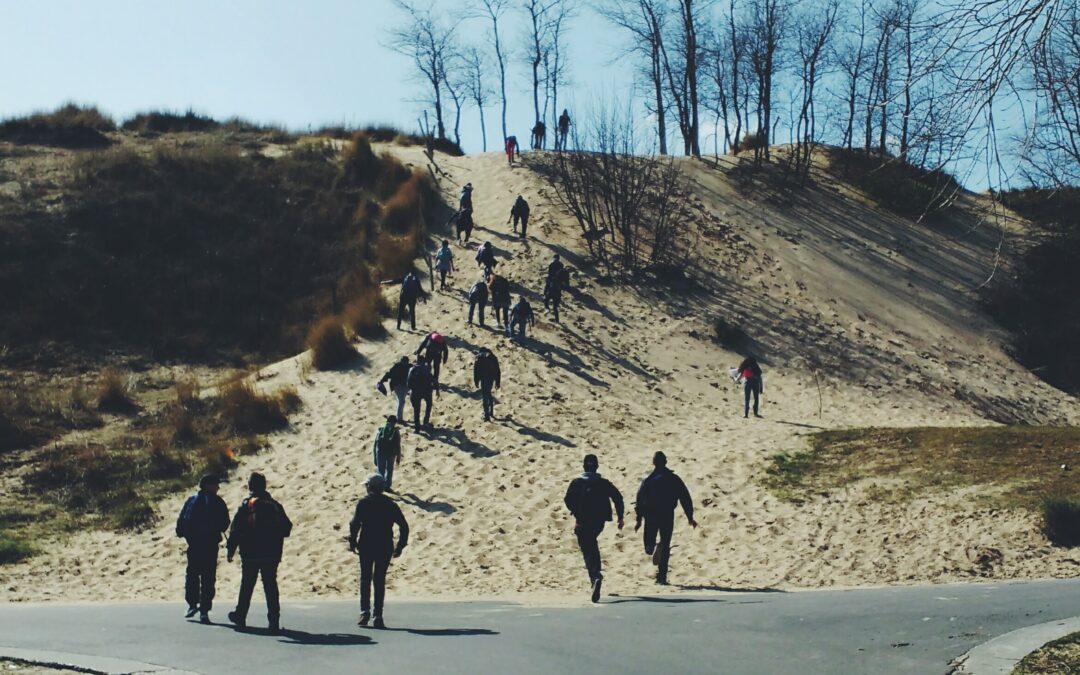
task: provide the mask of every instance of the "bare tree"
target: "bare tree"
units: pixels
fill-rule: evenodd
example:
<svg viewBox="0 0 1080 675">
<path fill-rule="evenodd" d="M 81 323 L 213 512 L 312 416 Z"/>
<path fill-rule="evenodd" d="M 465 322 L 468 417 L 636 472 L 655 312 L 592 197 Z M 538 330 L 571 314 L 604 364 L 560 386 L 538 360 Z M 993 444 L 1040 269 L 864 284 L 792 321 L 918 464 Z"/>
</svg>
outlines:
<svg viewBox="0 0 1080 675">
<path fill-rule="evenodd" d="M 789 8 L 785 0 L 751 0 L 751 28 L 749 32 L 748 54 L 750 63 L 754 73 L 757 92 L 757 117 L 759 142 L 755 148 L 755 161 L 769 160 L 770 154 L 771 130 L 773 103 L 773 87 L 775 77 L 781 66 L 780 53 L 781 39 L 787 28 Z"/>
<path fill-rule="evenodd" d="M 486 66 L 483 52 L 476 47 L 471 47 L 465 50 L 463 57 L 466 77 L 464 83 L 467 94 L 478 110 L 481 128 L 482 151 L 487 153 L 486 127 L 485 120 L 485 109 L 488 104 L 488 98 L 491 92 L 487 86 L 483 77 Z"/>
<path fill-rule="evenodd" d="M 712 4 L 707 0 L 698 0 L 696 4 L 694 0 L 678 0 L 682 35 L 684 75 L 689 112 L 688 128 L 689 138 L 687 153 L 700 158 L 699 133 L 698 66 L 698 54 L 699 50 L 697 33 L 700 20 L 699 13 L 702 8 Z"/>
<path fill-rule="evenodd" d="M 567 0 L 555 0 L 550 10 L 549 41 L 545 63 L 545 80 L 550 91 L 551 103 L 550 108 L 551 112 L 549 129 L 557 129 L 557 119 L 560 113 L 558 109 L 558 95 L 560 86 L 568 84 L 567 74 L 568 70 L 567 50 L 565 40 L 569 25 L 569 21 L 576 15 L 574 9 Z M 558 134 L 556 138 L 558 143 Z"/>
<path fill-rule="evenodd" d="M 502 139 L 506 139 L 508 135 L 507 128 L 507 114 L 508 102 L 506 88 L 507 57 L 502 48 L 499 22 L 508 7 L 510 0 L 477 0 L 480 4 L 479 9 L 480 16 L 484 16 L 491 21 L 492 29 L 491 33 L 492 45 L 499 71 L 501 110 L 501 121 Z"/>
<path fill-rule="evenodd" d="M 839 10 L 839 0 L 828 0 L 825 5 L 801 16 L 797 22 L 797 49 L 801 67 L 802 89 L 801 103 L 795 130 L 795 150 L 793 156 L 795 165 L 804 178 L 808 171 L 812 160 L 812 153 L 816 138 L 815 89 L 821 77 L 822 60 L 836 23 Z"/>
<path fill-rule="evenodd" d="M 540 108 L 539 92 L 541 83 L 540 71 L 548 48 L 550 27 L 548 13 L 553 4 L 553 0 L 523 0 L 522 8 L 527 16 L 529 48 L 526 53 L 526 59 L 531 69 L 532 75 L 532 91 L 534 107 L 534 122 L 540 122 L 545 118 Z"/>
<path fill-rule="evenodd" d="M 663 2 L 659 0 L 638 0 L 632 3 L 621 0 L 602 0 L 595 9 L 612 23 L 631 34 L 631 52 L 637 52 L 647 62 L 644 70 L 650 89 L 646 102 L 646 109 L 656 116 L 659 152 L 662 156 L 667 154 L 666 105 L 663 88 L 664 80 L 663 60 L 666 14 Z"/>
<path fill-rule="evenodd" d="M 460 126 L 463 107 L 467 101 L 468 74 L 465 68 L 463 56 L 455 51 L 446 52 L 441 60 L 441 67 L 443 71 L 442 79 L 454 105 L 454 142 L 460 147 L 461 143 L 460 132 Z"/>
<path fill-rule="evenodd" d="M 1065 10 L 1052 33 L 1032 50 L 1033 82 L 1038 107 L 1033 130 L 1023 156 L 1026 166 L 1026 175 L 1033 184 L 1046 183 L 1056 186 L 1080 184 L 1080 10 L 1075 5 Z"/>
<path fill-rule="evenodd" d="M 458 23 L 445 24 L 437 18 L 432 3 L 423 5 L 413 0 L 394 0 L 395 6 L 404 13 L 404 21 L 390 30 L 388 47 L 411 59 L 421 78 L 431 89 L 429 102 L 434 106 L 438 138 L 445 139 L 446 135 L 443 113 L 444 61 L 451 49 Z"/>
<path fill-rule="evenodd" d="M 837 63 L 845 78 L 845 100 L 847 107 L 846 123 L 841 141 L 841 145 L 849 149 L 853 148 L 853 127 L 855 119 L 860 80 L 864 76 L 863 65 L 866 55 L 867 19 L 869 8 L 869 0 L 860 0 L 855 25 L 849 24 L 845 26 L 848 38 L 836 51 Z"/>
</svg>

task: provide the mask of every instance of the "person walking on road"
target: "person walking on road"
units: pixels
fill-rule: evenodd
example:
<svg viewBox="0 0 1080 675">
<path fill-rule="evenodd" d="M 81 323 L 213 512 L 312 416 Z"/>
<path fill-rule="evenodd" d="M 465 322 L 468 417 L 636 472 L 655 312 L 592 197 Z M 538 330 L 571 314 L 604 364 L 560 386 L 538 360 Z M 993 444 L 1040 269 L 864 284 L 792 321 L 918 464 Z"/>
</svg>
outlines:
<svg viewBox="0 0 1080 675">
<path fill-rule="evenodd" d="M 691 527 L 696 528 L 697 524 L 693 517 L 693 503 L 683 480 L 667 467 L 667 459 L 663 451 L 656 451 L 653 460 L 654 469 L 641 483 L 637 494 L 635 507 L 636 517 L 635 531 L 639 530 L 644 519 L 644 547 L 646 554 L 651 555 L 653 564 L 657 566 L 656 583 L 666 586 L 676 504 L 681 504 Z"/>
<path fill-rule="evenodd" d="M 377 432 L 373 445 L 373 455 L 376 471 L 383 477 L 386 491 L 393 492 L 392 487 L 393 476 L 395 465 L 400 464 L 401 452 L 400 432 L 397 427 L 398 418 L 393 415 L 388 415 L 385 423 Z"/>
<path fill-rule="evenodd" d="M 409 526 L 399 506 L 383 494 L 385 484 L 382 476 L 377 473 L 370 475 L 365 482 L 367 495 L 359 500 L 350 523 L 349 550 L 359 556 L 359 588 L 361 611 L 357 624 L 366 627 L 373 617 L 373 627 L 377 629 L 385 628 L 383 617 L 386 575 L 392 559 L 399 557 L 408 542 Z M 398 525 L 399 537 L 396 547 L 394 545 L 392 527 Z M 372 615 L 371 586 L 374 585 L 374 611 Z"/>
<path fill-rule="evenodd" d="M 524 199 L 522 195 L 518 196 L 512 207 L 508 221 L 513 220 L 513 232 L 518 233 L 519 220 L 521 228 L 520 235 L 522 239 L 526 238 L 530 209 L 528 202 Z"/>
<path fill-rule="evenodd" d="M 439 394 L 440 384 L 440 372 L 441 364 L 446 363 L 448 359 L 449 346 L 444 336 L 437 332 L 433 332 L 425 337 L 414 354 L 419 355 L 423 352 L 425 361 L 429 364 L 432 370 L 432 376 L 433 388 L 437 398 Z"/>
<path fill-rule="evenodd" d="M 448 274 L 452 275 L 454 271 L 453 258 L 453 253 L 450 248 L 448 240 L 443 240 L 441 248 L 437 252 L 435 256 L 435 269 L 439 272 L 440 280 L 440 290 L 445 290 L 446 286 L 446 278 Z"/>
<path fill-rule="evenodd" d="M 235 610 L 228 614 L 229 620 L 238 627 L 245 627 L 253 591 L 257 580 L 261 576 L 267 611 L 269 629 L 272 634 L 280 633 L 280 606 L 277 579 L 278 567 L 282 556 L 283 540 L 290 535 L 293 526 L 281 504 L 274 500 L 268 491 L 265 476 L 257 472 L 251 474 L 248 483 L 250 495 L 241 505 L 233 518 L 227 545 L 227 561 L 232 562 L 238 547 L 241 555 L 242 575 L 238 601 Z"/>
<path fill-rule="evenodd" d="M 762 417 L 759 413 L 759 397 L 763 392 L 763 386 L 762 371 L 754 356 L 746 356 L 737 368 L 737 381 L 744 381 L 744 418 L 749 418 L 751 395 L 753 399 L 753 412 L 755 417 Z"/>
<path fill-rule="evenodd" d="M 223 533 L 228 529 L 230 520 L 227 506 L 218 494 L 219 488 L 219 477 L 208 473 L 199 480 L 199 492 L 187 499 L 179 515 L 176 526 L 176 535 L 186 540 L 188 546 L 185 580 L 185 597 L 188 607 L 186 618 L 192 618 L 196 613 L 200 613 L 200 623 L 210 624 L 209 614 L 215 595 L 216 572 L 219 546 Z"/>
<path fill-rule="evenodd" d="M 419 357 L 409 372 L 407 381 L 409 388 L 414 420 L 414 427 L 415 431 L 420 431 L 420 411 L 422 403 L 426 402 L 427 406 L 425 412 L 423 423 L 425 427 L 430 426 L 430 419 L 432 403 L 432 386 L 433 382 L 431 372 L 423 357 Z"/>
<path fill-rule="evenodd" d="M 488 301 L 488 288 L 483 278 L 473 284 L 469 291 L 468 296 L 469 305 L 468 320 L 469 325 L 473 323 L 474 309 L 478 309 L 478 320 L 481 327 L 485 326 L 484 316 L 485 308 Z"/>
<path fill-rule="evenodd" d="M 506 326 L 506 335 L 512 339 L 515 337 L 515 327 L 519 328 L 521 340 L 526 337 L 526 326 L 534 326 L 535 322 L 535 318 L 533 310 L 524 295 L 521 295 L 510 311 L 510 319 Z"/>
<path fill-rule="evenodd" d="M 377 383 L 376 387 L 381 393 L 386 394 L 385 386 L 387 382 L 397 401 L 396 416 L 398 420 L 402 420 L 409 387 L 407 383 L 408 374 L 411 366 L 409 357 L 403 355 L 400 360 L 391 367 Z"/>
<path fill-rule="evenodd" d="M 504 277 L 493 273 L 488 276 L 489 295 L 498 328 L 509 327 L 509 316 L 512 299 L 508 280 Z"/>
<path fill-rule="evenodd" d="M 606 523 L 612 520 L 611 504 L 614 503 L 617 525 L 620 530 L 624 527 L 624 502 L 621 494 L 611 482 L 601 476 L 598 471 L 598 458 L 593 454 L 587 454 L 584 459 L 583 465 L 584 471 L 581 476 L 572 480 L 565 495 L 564 502 L 575 519 L 575 532 L 590 580 L 592 602 L 598 602 L 601 594 L 602 574 L 602 562 L 597 540 Z"/>
<path fill-rule="evenodd" d="M 490 421 L 494 415 L 494 406 L 493 389 L 501 388 L 501 371 L 499 362 L 495 354 L 485 347 L 480 349 L 474 362 L 473 373 L 474 385 L 480 389 L 483 403 L 484 421 Z"/>
</svg>

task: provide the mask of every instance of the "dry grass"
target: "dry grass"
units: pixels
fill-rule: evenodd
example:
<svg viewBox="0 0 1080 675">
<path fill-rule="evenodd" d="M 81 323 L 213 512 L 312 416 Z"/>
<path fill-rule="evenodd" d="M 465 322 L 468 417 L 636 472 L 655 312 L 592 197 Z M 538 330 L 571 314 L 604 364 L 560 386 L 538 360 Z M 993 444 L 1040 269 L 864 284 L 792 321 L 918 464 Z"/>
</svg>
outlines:
<svg viewBox="0 0 1080 675">
<path fill-rule="evenodd" d="M 113 131 L 116 127 L 115 123 L 109 116 L 92 106 L 85 107 L 69 102 L 52 112 L 41 112 L 19 118 L 10 118 L 0 122 L 0 140 L 21 144 L 45 145 L 72 148 L 98 148 L 108 146 L 112 142 L 103 133 Z"/>
<path fill-rule="evenodd" d="M 1048 495 L 1080 495 L 1080 427 L 1052 427 L 1005 426 L 964 428 L 857 429 L 825 431 L 809 435 L 809 450 L 775 456 L 767 470 L 766 483 L 782 497 L 798 502 L 857 482 L 889 479 L 874 488 L 879 499 L 901 502 L 925 493 L 946 491 L 971 486 L 987 488 L 979 498 L 989 506 L 1039 509 Z"/>
<path fill-rule="evenodd" d="M 1080 673 L 1080 631 L 1047 643 L 1039 649 L 1025 656 L 1012 671 L 1012 675 L 1055 675 Z"/>
<path fill-rule="evenodd" d="M 76 383 L 68 392 L 62 389 L 40 387 L 30 391 L 24 387 L 18 387 L 8 390 L 0 390 L 0 452 L 34 447 L 54 439 L 72 430 L 98 428 L 103 421 L 83 388 Z"/>
<path fill-rule="evenodd" d="M 127 379 L 118 371 L 108 367 L 102 373 L 99 380 L 96 398 L 97 409 L 103 412 L 108 412 L 122 414 L 130 413 L 136 409 L 135 403 L 132 399 Z"/>
<path fill-rule="evenodd" d="M 385 335 L 386 331 L 382 323 L 382 317 L 389 314 L 389 306 L 381 292 L 381 288 L 376 286 L 373 291 L 352 300 L 345 306 L 343 316 L 346 326 L 358 336 L 369 338 L 375 338 Z"/>
<path fill-rule="evenodd" d="M 284 398 L 280 395 L 270 395 L 257 392 L 246 379 L 238 379 L 223 385 L 219 394 L 221 420 L 231 432 L 242 435 L 253 434 L 263 434 L 282 429 L 288 426 L 288 415 L 291 396 Z"/>
<path fill-rule="evenodd" d="M 342 317 L 334 315 L 321 319 L 315 323 L 309 332 L 307 339 L 307 345 L 312 351 L 312 365 L 319 370 L 331 370 L 340 368 L 348 364 L 355 358 L 357 353 L 345 333 Z"/>
</svg>

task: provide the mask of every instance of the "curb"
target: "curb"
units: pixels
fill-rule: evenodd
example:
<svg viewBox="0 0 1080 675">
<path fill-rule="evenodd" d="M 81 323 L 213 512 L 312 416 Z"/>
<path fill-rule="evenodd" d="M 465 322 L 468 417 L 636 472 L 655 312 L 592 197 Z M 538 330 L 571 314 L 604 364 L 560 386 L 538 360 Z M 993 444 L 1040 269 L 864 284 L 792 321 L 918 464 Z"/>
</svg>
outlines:
<svg viewBox="0 0 1080 675">
<path fill-rule="evenodd" d="M 0 646 L 0 658 L 4 658 L 26 662 L 42 666 L 64 668 L 103 675 L 133 675 L 139 673 L 151 673 L 155 675 L 199 675 L 188 671 L 178 670 L 170 667 L 129 660 L 90 655 L 42 650 L 23 649 Z"/>
<path fill-rule="evenodd" d="M 962 675 L 1008 675 L 1022 658 L 1051 641 L 1080 630 L 1080 617 L 1073 617 L 1031 626 L 1006 633 L 976 647 L 953 661 L 949 674 Z"/>
</svg>

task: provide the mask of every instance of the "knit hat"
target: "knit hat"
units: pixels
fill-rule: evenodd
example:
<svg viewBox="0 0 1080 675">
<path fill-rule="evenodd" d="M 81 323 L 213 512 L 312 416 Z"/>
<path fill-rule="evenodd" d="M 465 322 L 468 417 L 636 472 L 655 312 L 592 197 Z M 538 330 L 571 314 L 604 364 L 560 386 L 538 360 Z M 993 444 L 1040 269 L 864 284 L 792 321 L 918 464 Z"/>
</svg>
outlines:
<svg viewBox="0 0 1080 675">
<path fill-rule="evenodd" d="M 220 479 L 218 476 L 211 474 L 206 474 L 201 477 L 199 483 L 199 488 L 204 489 L 211 485 L 220 485 Z"/>
<path fill-rule="evenodd" d="M 369 475 L 364 484 L 370 494 L 381 494 L 385 488 L 385 479 L 380 473 L 373 473 Z"/>
</svg>

